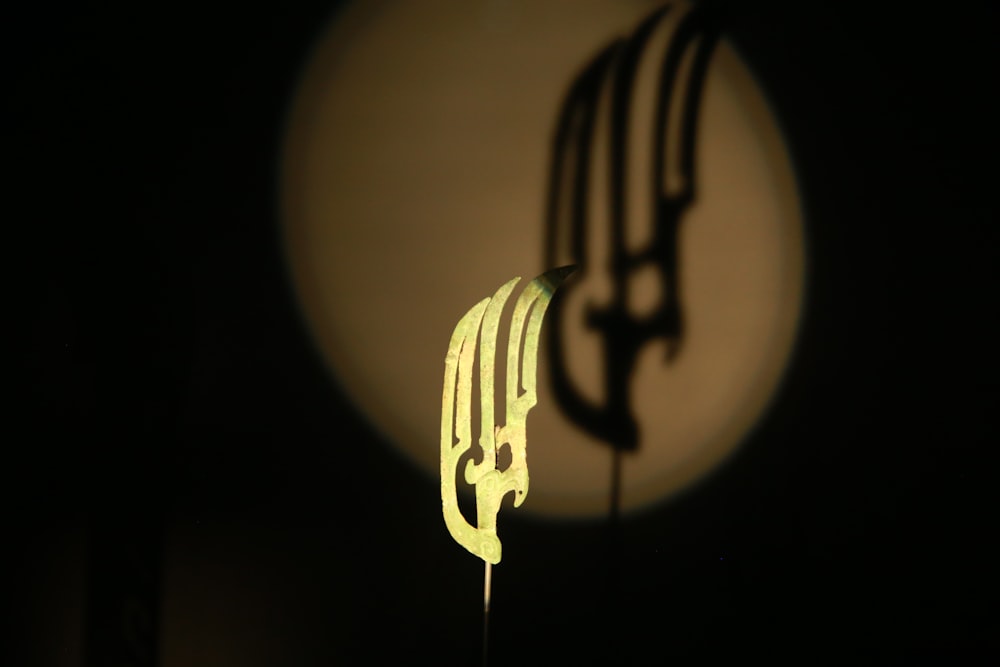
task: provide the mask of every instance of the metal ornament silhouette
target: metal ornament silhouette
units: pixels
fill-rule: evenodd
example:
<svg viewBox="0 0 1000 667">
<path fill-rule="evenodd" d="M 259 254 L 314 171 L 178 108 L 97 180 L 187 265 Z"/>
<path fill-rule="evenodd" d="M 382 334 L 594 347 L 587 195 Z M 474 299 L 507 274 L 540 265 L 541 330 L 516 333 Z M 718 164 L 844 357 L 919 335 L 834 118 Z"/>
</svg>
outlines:
<svg viewBox="0 0 1000 667">
<path fill-rule="evenodd" d="M 529 487 L 526 445 L 526 416 L 537 401 L 536 386 L 537 351 L 543 317 L 555 291 L 575 267 L 563 267 L 548 271 L 531 281 L 516 301 L 511 320 L 506 358 L 505 419 L 499 426 L 494 408 L 496 349 L 502 311 L 507 300 L 520 278 L 514 278 L 498 289 L 494 295 L 479 302 L 462 317 L 452 334 L 445 362 L 441 428 L 441 486 L 443 514 L 448 530 L 456 541 L 487 564 L 487 605 L 489 566 L 501 561 L 501 544 L 496 532 L 496 516 L 504 496 L 513 491 L 515 508 L 524 503 Z M 473 372 L 478 338 L 480 421 L 478 446 L 482 454 L 482 461 L 467 460 L 463 473 L 465 483 L 475 486 L 477 526 L 469 524 L 458 508 L 456 478 L 460 460 L 472 447 Z M 498 448 L 510 447 L 511 463 L 502 470 L 498 468 Z"/>
<path fill-rule="evenodd" d="M 658 338 L 667 341 L 667 362 L 677 356 L 684 332 L 679 287 L 677 235 L 683 213 L 695 198 L 695 137 L 700 95 L 707 65 L 718 36 L 717 24 L 701 10 L 677 5 L 661 8 L 645 19 L 628 39 L 617 39 L 600 52 L 575 80 L 562 105 L 554 141 L 547 216 L 546 265 L 568 260 L 578 265 L 581 273 L 573 288 L 582 286 L 593 267 L 588 265 L 585 242 L 595 234 L 587 205 L 588 182 L 598 107 L 603 91 L 610 85 L 609 209 L 610 255 L 608 270 L 612 274 L 613 294 L 609 304 L 587 307 L 585 326 L 600 333 L 604 343 L 604 404 L 597 404 L 581 395 L 570 379 L 560 332 L 565 313 L 558 303 L 553 309 L 554 325 L 549 329 L 553 390 L 560 407 L 577 425 L 620 450 L 637 448 L 639 431 L 630 407 L 629 379 L 641 347 Z M 676 13 L 680 14 L 660 65 L 653 118 L 653 164 L 649 175 L 652 198 L 653 237 L 643 250 L 629 252 L 625 244 L 626 211 L 628 123 L 638 63 L 655 30 Z M 629 312 L 627 302 L 629 281 L 637 272 L 651 267 L 658 272 L 662 299 L 655 311 L 638 317 Z"/>
</svg>

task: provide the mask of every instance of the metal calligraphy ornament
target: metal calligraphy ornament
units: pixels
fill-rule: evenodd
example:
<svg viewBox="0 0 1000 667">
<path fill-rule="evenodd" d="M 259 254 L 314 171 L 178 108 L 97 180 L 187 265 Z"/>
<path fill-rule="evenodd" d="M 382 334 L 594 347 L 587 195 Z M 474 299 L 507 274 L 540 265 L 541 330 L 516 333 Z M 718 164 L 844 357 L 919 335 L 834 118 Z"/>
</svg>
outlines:
<svg viewBox="0 0 1000 667">
<path fill-rule="evenodd" d="M 496 347 L 504 305 L 520 279 L 515 277 L 498 289 L 494 295 L 479 302 L 464 315 L 454 329 L 446 356 L 442 405 L 441 438 L 441 487 L 443 514 L 448 531 L 458 543 L 485 561 L 484 609 L 489 608 L 491 565 L 500 563 L 502 550 L 496 530 L 496 517 L 504 495 L 514 492 L 514 507 L 519 507 L 527 497 L 529 482 L 526 452 L 526 415 L 536 403 L 536 373 L 539 336 L 543 317 L 554 292 L 575 268 L 570 266 L 550 270 L 531 281 L 516 300 L 511 319 L 506 358 L 505 416 L 501 425 L 494 410 Z M 471 525 L 459 510 L 457 479 L 460 459 L 472 448 L 473 376 L 477 354 L 478 339 L 480 422 L 478 446 L 482 454 L 481 461 L 467 460 L 462 473 L 465 483 L 475 486 L 476 526 Z M 509 445 L 511 459 L 508 466 L 498 468 L 498 449 Z"/>
</svg>

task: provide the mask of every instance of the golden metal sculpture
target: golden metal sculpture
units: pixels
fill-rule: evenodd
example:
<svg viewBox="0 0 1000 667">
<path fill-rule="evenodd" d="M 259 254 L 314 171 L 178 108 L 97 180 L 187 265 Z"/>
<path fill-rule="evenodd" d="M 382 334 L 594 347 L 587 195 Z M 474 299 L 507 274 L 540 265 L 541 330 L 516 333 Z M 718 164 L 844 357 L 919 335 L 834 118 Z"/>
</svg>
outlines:
<svg viewBox="0 0 1000 667">
<path fill-rule="evenodd" d="M 520 506 L 527 496 L 529 480 L 526 453 L 526 416 L 537 401 L 536 392 L 537 351 L 542 319 L 554 292 L 575 267 L 563 267 L 548 271 L 530 282 L 516 301 L 510 325 L 506 361 L 505 417 L 502 425 L 498 423 L 494 408 L 496 347 L 504 305 L 520 278 L 514 278 L 499 288 L 494 295 L 479 302 L 462 317 L 452 334 L 445 362 L 441 431 L 441 485 L 443 513 L 448 530 L 458 543 L 485 561 L 484 607 L 488 610 L 491 566 L 501 561 L 501 544 L 496 532 L 496 517 L 504 495 L 514 492 L 514 507 Z M 457 500 L 457 474 L 460 459 L 472 448 L 473 376 L 478 340 L 480 419 L 478 446 L 482 453 L 482 461 L 467 460 L 463 473 L 465 483 L 475 486 L 477 526 L 470 525 L 460 511 Z M 497 451 L 505 445 L 510 447 L 511 463 L 502 470 L 497 465 Z"/>
</svg>

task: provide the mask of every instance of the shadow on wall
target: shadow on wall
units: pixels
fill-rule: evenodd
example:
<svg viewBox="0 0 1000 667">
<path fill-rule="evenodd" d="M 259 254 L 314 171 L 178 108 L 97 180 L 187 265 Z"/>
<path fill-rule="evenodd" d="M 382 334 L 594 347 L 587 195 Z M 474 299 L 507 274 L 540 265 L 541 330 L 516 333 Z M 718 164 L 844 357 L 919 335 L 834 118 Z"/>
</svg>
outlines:
<svg viewBox="0 0 1000 667">
<path fill-rule="evenodd" d="M 588 301 L 583 312 L 569 313 L 565 307 L 567 294 L 552 303 L 548 332 L 552 387 L 559 406 L 571 421 L 614 450 L 609 514 L 615 518 L 621 511 L 621 453 L 639 448 L 639 425 L 632 411 L 630 382 L 641 350 L 655 339 L 666 342 L 666 364 L 681 355 L 685 332 L 679 270 L 678 234 L 686 211 L 696 198 L 695 161 L 699 105 L 706 71 L 719 35 L 718 19 L 705 10 L 675 5 L 660 8 L 644 19 L 627 39 L 615 39 L 588 64 L 572 83 L 560 110 L 553 146 L 545 234 L 545 266 L 571 262 L 578 265 L 580 274 L 563 288 L 566 294 L 597 278 L 611 281 L 603 302 Z M 651 37 L 667 16 L 682 12 L 662 54 L 653 52 L 659 67 L 652 119 L 652 161 L 645 173 L 630 173 L 629 134 L 636 99 L 635 82 L 641 58 L 653 49 Z M 598 333 L 602 341 L 603 402 L 589 400 L 570 376 L 564 340 L 565 321 L 575 318 L 574 324 Z M 631 307 L 630 296 L 637 275 L 655 273 L 659 301 L 644 311 Z M 627 192 L 630 178 L 648 182 L 649 211 L 629 210 Z M 627 230 L 644 213 L 650 217 L 650 237 L 639 247 L 629 247 Z M 595 176 L 604 176 L 607 185 L 599 202 L 590 193 Z M 609 240 L 603 254 L 590 251 L 587 247 L 603 235 Z M 599 147 L 599 123 L 606 123 L 607 147 Z"/>
</svg>

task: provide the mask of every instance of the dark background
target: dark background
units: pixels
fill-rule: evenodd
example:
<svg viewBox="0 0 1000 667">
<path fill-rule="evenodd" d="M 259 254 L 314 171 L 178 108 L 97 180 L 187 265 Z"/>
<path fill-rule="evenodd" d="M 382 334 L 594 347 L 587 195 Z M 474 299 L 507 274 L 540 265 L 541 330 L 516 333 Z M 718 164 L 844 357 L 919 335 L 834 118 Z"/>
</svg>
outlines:
<svg viewBox="0 0 1000 667">
<path fill-rule="evenodd" d="M 336 2 L 290 4 L 63 4 L 4 11 L 7 183 L 8 328 L 14 331 L 3 469 L 4 646 L 14 665 L 150 665 L 185 665 L 478 664 L 482 564 L 451 541 L 442 523 L 437 482 L 398 456 L 348 404 L 313 348 L 292 295 L 279 235 L 277 178 L 284 119 L 298 73 Z M 731 4 L 728 31 L 773 102 L 797 165 L 808 225 L 809 262 L 806 313 L 793 363 L 774 408 L 737 455 L 706 481 L 671 503 L 630 518 L 616 532 L 601 522 L 544 522 L 505 512 L 501 521 L 506 557 L 495 573 L 492 664 L 711 664 L 750 659 L 779 664 L 984 665 L 1000 662 L 993 451 L 997 445 L 996 208 L 996 12 L 985 2 L 918 5 L 771 1 Z"/>
</svg>

